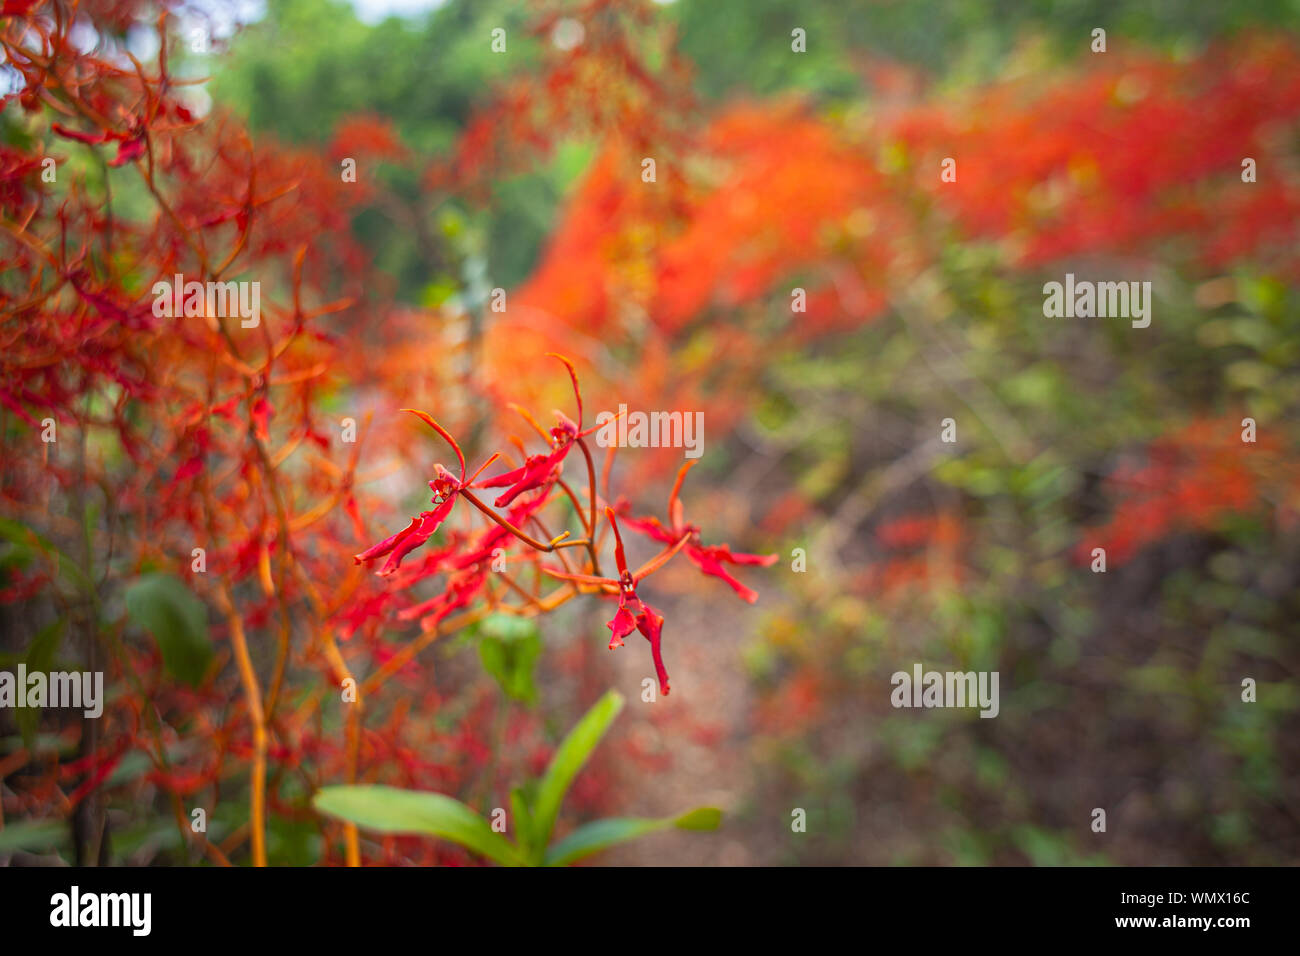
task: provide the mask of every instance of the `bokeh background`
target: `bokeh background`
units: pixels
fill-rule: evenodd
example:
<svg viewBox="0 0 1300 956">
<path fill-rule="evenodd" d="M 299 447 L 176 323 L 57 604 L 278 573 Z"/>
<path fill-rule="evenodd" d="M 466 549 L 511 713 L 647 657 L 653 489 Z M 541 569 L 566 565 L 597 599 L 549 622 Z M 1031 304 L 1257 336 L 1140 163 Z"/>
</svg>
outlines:
<svg viewBox="0 0 1300 956">
<path fill-rule="evenodd" d="M 411 641 L 411 626 L 355 613 L 379 585 L 356 581 L 348 558 L 419 509 L 437 450 L 395 411 L 435 408 L 475 461 L 514 429 L 500 424 L 503 403 L 568 408 L 568 384 L 543 353 L 574 358 L 589 408 L 703 411 L 704 455 L 682 493 L 709 540 L 780 555 L 774 567 L 741 569 L 753 607 L 685 565 L 655 577 L 672 695 L 643 703 L 644 646 L 606 651 L 603 604 L 569 608 L 539 623 L 533 693 L 514 700 L 484 671 L 469 633 L 440 640 L 419 653 L 368 712 L 362 778 L 456 794 L 485 811 L 606 687 L 623 691 L 630 706 L 577 786 L 574 819 L 608 812 L 660 815 L 700 803 L 727 809 L 720 833 L 666 833 L 617 849 L 607 864 L 1294 864 L 1300 859 L 1300 4 L 1278 0 L 1230 3 L 630 0 L 520 4 L 493 0 L 387 7 L 325 0 L 175 7 L 165 29 L 210 156 L 245 133 L 265 179 L 293 189 L 267 202 L 249 255 L 288 256 L 302 236 L 313 301 L 351 303 L 319 319 L 337 348 L 336 370 L 303 404 L 331 420 L 369 421 L 356 482 L 369 494 L 360 528 L 342 517 L 313 572 L 319 591 L 348 595 L 325 619 L 349 663 L 362 674 Z M 74 719 L 47 713 L 34 737 L 1 712 L 0 860 L 87 863 L 82 811 L 68 804 L 102 752 L 114 757 L 92 787 L 95 818 L 109 822 L 102 860 L 173 864 L 203 858 L 177 835 L 174 798 L 210 808 L 210 840 L 238 863 L 246 854 L 248 732 L 214 610 L 216 674 L 196 690 L 175 688 L 161 657 L 123 623 L 120 589 L 163 558 L 169 518 L 128 505 L 116 545 L 90 532 L 83 555 L 102 582 L 93 612 L 65 598 L 12 527 L 0 651 L 20 661 L 52 621 L 94 615 L 87 644 L 67 639 L 61 654 L 85 662 L 97 627 L 125 643 L 164 729 L 124 702 L 90 752 Z M 1 508 L 51 541 L 79 542 L 83 527 L 107 532 L 110 513 L 87 509 L 76 478 L 55 479 L 14 405 L 40 419 L 54 379 L 21 388 L 22 363 L 7 358 Z M 339 862 L 337 833 L 306 807 L 311 788 L 340 778 L 339 717 L 282 728 L 270 758 L 272 863 Z M 894 710 L 889 675 L 919 662 L 935 670 L 998 670 L 1001 713 Z M 1123 320 L 1044 318 L 1042 285 L 1066 275 L 1152 283 L 1150 328 Z M 614 475 L 639 513 L 661 513 L 681 457 L 679 449 L 625 449 Z M 158 55 L 153 9 L 92 4 L 99 39 L 149 61 Z M 292 713 L 320 695 L 315 636 L 294 624 L 285 693 Z M 7 150 L 52 134 L 15 79 L 0 118 Z M 366 840 L 367 862 L 469 862 L 430 840 Z M 150 191 L 126 168 L 104 173 L 119 217 L 151 224 Z M 147 495 L 107 441 L 91 449 L 105 500 Z M 276 669 L 275 616 L 248 622 L 256 666 Z M 255 579 L 257 559 L 231 532 L 230 559 Z M 243 194 L 217 185 L 199 202 L 216 213 Z M 179 439 L 151 467 L 172 470 L 191 458 Z M 283 301 L 291 270 L 257 272 Z M 352 450 L 327 437 L 321 455 L 344 463 Z M 35 320 L 7 314 L 12 342 Z M 342 161 L 356 159 L 357 182 L 340 184 Z M 1107 832 L 1091 829 L 1094 807 L 1107 810 Z M 792 810 L 803 809 L 808 832 L 791 832 Z M 506 30 L 507 52 L 491 48 L 492 30 Z M 807 311 L 792 310 L 792 289 L 806 292 Z M 1105 548 L 1106 573 L 1095 573 L 1093 548 Z"/>
</svg>

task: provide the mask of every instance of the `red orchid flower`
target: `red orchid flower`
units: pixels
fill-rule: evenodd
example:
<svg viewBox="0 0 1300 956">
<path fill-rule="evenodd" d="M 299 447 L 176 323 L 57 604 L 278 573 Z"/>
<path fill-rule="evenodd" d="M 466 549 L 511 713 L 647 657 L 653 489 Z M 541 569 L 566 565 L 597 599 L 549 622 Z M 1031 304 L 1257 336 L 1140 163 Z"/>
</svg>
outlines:
<svg viewBox="0 0 1300 956">
<path fill-rule="evenodd" d="M 144 154 L 146 149 L 145 134 L 143 128 L 125 133 L 109 130 L 102 130 L 97 133 L 87 133 L 68 128 L 59 123 L 53 123 L 51 129 L 58 135 L 88 145 L 98 145 L 110 142 L 118 142 L 118 150 L 116 156 L 107 162 L 110 167 L 120 167 Z"/>
<path fill-rule="evenodd" d="M 564 364 L 569 373 L 573 387 L 577 405 L 578 419 L 576 423 L 557 410 L 557 425 L 549 430 L 549 442 L 552 450 L 548 453 L 528 456 L 522 466 L 481 482 L 477 487 L 488 488 L 511 486 L 494 500 L 496 507 L 507 507 L 522 493 L 543 486 L 558 476 L 558 472 L 563 461 L 577 440 L 594 431 L 596 426 L 584 433 L 581 429 L 583 410 L 581 394 L 575 369 L 568 359 L 557 353 L 546 353 Z"/>
<path fill-rule="evenodd" d="M 685 535 L 635 572 L 628 570 L 623 543 L 614 511 L 607 507 L 606 513 L 615 534 L 615 556 L 619 575 L 617 579 L 570 573 L 547 567 L 541 569 L 552 576 L 577 583 L 593 585 L 619 597 L 619 606 L 614 616 L 607 624 L 611 631 L 610 650 L 623 645 L 623 638 L 638 629 L 651 645 L 652 656 L 662 695 L 669 695 L 669 679 L 662 657 L 661 640 L 664 618 L 652 607 L 640 599 L 637 590 L 638 584 L 665 563 L 682 548 L 686 540 Z"/>
<path fill-rule="evenodd" d="M 406 554 L 425 543 L 438 529 L 450 513 L 461 490 L 474 480 L 466 481 L 466 465 L 463 453 L 453 437 L 427 413 L 412 409 L 401 409 L 410 412 L 429 425 L 451 445 L 457 457 L 460 470 L 459 477 L 455 477 L 440 464 L 435 465 L 435 478 L 428 483 L 434 493 L 431 503 L 437 506 L 413 518 L 407 528 L 354 556 L 354 563 L 361 564 L 388 554 L 388 559 L 377 574 L 387 576 L 397 571 Z M 476 476 L 499 456 L 494 454 L 480 468 Z"/>
<path fill-rule="evenodd" d="M 562 416 L 561 424 L 551 430 L 554 450 L 548 454 L 528 455 L 524 465 L 481 482 L 478 487 L 487 488 L 510 486 L 508 490 L 497 497 L 493 503 L 498 507 L 508 507 L 519 495 L 542 486 L 557 478 L 559 467 L 572 446 L 572 435 L 576 435 L 576 428 L 569 432 L 565 427 L 574 424 Z"/>
<path fill-rule="evenodd" d="M 429 631 L 453 612 L 467 607 L 486 585 L 489 565 L 496 549 L 504 546 L 514 538 L 508 529 L 494 524 L 484 531 L 477 544 L 464 553 L 457 556 L 458 546 L 451 546 L 433 556 L 431 566 L 424 568 L 421 576 L 428 576 L 443 566 L 452 573 L 444 591 L 431 599 L 404 609 L 397 614 L 397 618 L 404 621 L 420 618 L 421 629 Z M 521 526 L 546 500 L 543 495 L 517 506 L 508 513 L 508 521 Z"/>
<path fill-rule="evenodd" d="M 144 155 L 146 151 L 146 142 L 143 132 L 131 138 L 123 141 L 119 144 L 117 155 L 106 164 L 111 167 L 120 167 Z"/>
<path fill-rule="evenodd" d="M 685 522 L 682 505 L 678 496 L 685 476 L 695 462 L 691 461 L 681 467 L 669 497 L 668 512 L 671 526 L 666 529 L 656 517 L 631 518 L 626 513 L 628 506 L 626 501 L 618 503 L 626 524 L 657 541 L 671 544 L 686 536 L 686 552 L 689 559 L 706 575 L 721 578 L 743 599 L 751 604 L 756 602 L 758 594 L 743 584 L 727 571 L 723 564 L 766 567 L 775 563 L 780 558 L 778 554 L 762 555 L 732 552 L 728 544 L 706 546 L 701 543 L 699 527 Z"/>
</svg>

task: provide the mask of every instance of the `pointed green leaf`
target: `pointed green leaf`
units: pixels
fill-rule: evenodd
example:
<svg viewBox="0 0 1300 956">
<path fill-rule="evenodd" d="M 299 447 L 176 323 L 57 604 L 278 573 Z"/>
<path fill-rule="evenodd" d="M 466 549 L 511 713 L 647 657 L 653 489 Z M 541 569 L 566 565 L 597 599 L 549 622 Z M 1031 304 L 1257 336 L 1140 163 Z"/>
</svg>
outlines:
<svg viewBox="0 0 1300 956">
<path fill-rule="evenodd" d="M 141 576 L 126 590 L 125 599 L 128 615 L 135 624 L 150 632 L 157 640 L 167 671 L 194 687 L 198 684 L 212 656 L 212 647 L 208 639 L 207 608 L 179 578 L 165 573 L 149 573 Z"/>
<path fill-rule="evenodd" d="M 524 862 L 515 846 L 493 830 L 487 820 L 463 803 L 443 794 L 408 790 L 376 785 L 344 785 L 321 788 L 312 802 L 317 810 L 379 833 L 427 835 L 443 838 L 503 865 L 520 865 Z"/>
<path fill-rule="evenodd" d="M 561 804 L 570 785 L 623 706 L 624 700 L 616 691 L 609 691 L 585 714 L 562 742 L 553 757 L 540 783 L 534 809 L 534 835 L 538 844 L 545 845 L 549 840 L 555 824 Z"/>
<path fill-rule="evenodd" d="M 522 788 L 516 787 L 511 790 L 510 796 L 516 841 L 527 856 L 531 857 L 534 840 L 532 831 L 533 823 L 527 800 Z"/>
<path fill-rule="evenodd" d="M 629 841 L 650 833 L 674 827 L 696 831 L 716 829 L 721 820 L 722 812 L 715 808 L 698 808 L 676 817 L 655 818 L 612 818 L 601 820 L 582 826 L 547 850 L 544 861 L 546 866 L 562 866 L 572 863 L 617 844 Z"/>
<path fill-rule="evenodd" d="M 685 813 L 676 818 L 673 822 L 676 828 L 697 831 L 712 831 L 718 829 L 721 823 L 723 814 L 720 809 L 712 807 L 699 807 Z"/>
<path fill-rule="evenodd" d="M 564 866 L 582 859 L 607 848 L 671 826 L 671 819 L 635 818 L 609 818 L 581 826 L 547 850 L 544 859 L 545 866 Z"/>
</svg>

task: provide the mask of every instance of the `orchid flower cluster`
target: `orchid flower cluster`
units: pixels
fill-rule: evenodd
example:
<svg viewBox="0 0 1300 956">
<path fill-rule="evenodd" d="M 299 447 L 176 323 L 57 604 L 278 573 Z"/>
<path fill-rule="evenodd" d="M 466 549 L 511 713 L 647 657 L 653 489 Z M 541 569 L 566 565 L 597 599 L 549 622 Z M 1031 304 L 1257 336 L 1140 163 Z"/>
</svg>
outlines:
<svg viewBox="0 0 1300 956">
<path fill-rule="evenodd" d="M 703 574 L 723 580 L 745 601 L 755 603 L 758 594 L 735 578 L 724 566 L 771 566 L 779 556 L 733 552 L 728 545 L 703 545 L 699 527 L 686 522 L 680 496 L 683 481 L 694 460 L 681 467 L 668 499 L 667 526 L 654 516 L 630 517 L 630 505 L 623 497 L 611 503 L 608 488 L 614 447 L 608 448 L 601 476 L 602 495 L 597 493 L 597 472 L 586 439 L 599 425 L 583 431 L 583 404 L 577 373 L 570 359 L 556 353 L 547 353 L 564 364 L 571 380 L 577 408 L 577 422 L 556 410 L 557 423 L 547 431 L 524 409 L 514 406 L 545 442 L 545 451 L 531 454 L 516 440 L 523 463 L 488 477 L 482 477 L 504 454 L 494 452 L 470 476 L 464 453 L 454 437 L 427 412 L 405 408 L 438 433 L 456 455 L 457 472 L 437 463 L 430 484 L 432 508 L 413 517 L 405 528 L 353 557 L 356 563 L 368 565 L 385 558 L 376 573 L 403 588 L 439 574 L 446 575 L 442 592 L 397 613 L 401 620 L 419 619 L 425 632 L 471 622 L 473 613 L 449 621 L 450 615 L 483 601 L 497 611 L 529 618 L 550 611 L 580 593 L 617 598 L 617 608 L 608 623 L 612 650 L 636 629 L 648 640 L 661 694 L 669 694 L 669 678 L 662 654 L 663 615 L 639 596 L 640 585 L 681 551 Z M 443 545 L 427 553 L 418 565 L 403 570 L 402 561 L 442 529 L 459 501 L 464 501 L 489 521 L 476 535 L 445 530 Z M 568 500 L 583 532 L 576 540 L 568 530 L 553 536 L 539 513 L 560 494 Z M 629 569 L 619 518 L 625 525 L 663 546 L 657 554 L 635 570 Z M 563 473 L 573 448 L 580 450 L 587 472 L 586 506 Z M 610 531 L 613 535 L 616 577 L 603 574 L 600 563 L 601 547 Z M 531 590 L 506 568 L 509 561 L 532 564 L 534 572 Z M 519 602 L 500 602 L 488 579 L 494 570 Z M 489 505 L 479 493 L 488 489 L 503 489 Z M 542 582 L 549 578 L 560 584 L 543 594 Z M 523 550 L 508 558 L 507 549 L 521 546 Z"/>
</svg>

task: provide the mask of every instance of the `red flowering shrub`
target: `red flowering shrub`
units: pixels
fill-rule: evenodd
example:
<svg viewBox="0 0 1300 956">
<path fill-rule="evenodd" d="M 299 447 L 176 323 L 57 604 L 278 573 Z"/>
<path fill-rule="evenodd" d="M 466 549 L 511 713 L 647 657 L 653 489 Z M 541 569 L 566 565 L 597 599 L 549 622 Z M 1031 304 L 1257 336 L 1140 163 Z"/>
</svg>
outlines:
<svg viewBox="0 0 1300 956">
<path fill-rule="evenodd" d="M 382 337 L 369 331 L 385 312 L 394 344 L 429 336 L 381 300 L 383 283 L 349 229 L 358 210 L 387 200 L 373 181 L 356 185 L 336 172 L 342 160 L 407 164 L 411 156 L 381 119 L 356 117 L 341 126 L 325 155 L 250 139 L 233 118 L 197 116 L 170 64 L 175 44 L 162 11 L 156 63 L 142 64 L 114 36 L 139 21 L 140 7 L 71 6 L 49 1 L 5 9 L 1 40 L 22 86 L 5 97 L 6 144 L 0 152 L 0 326 L 5 344 L 0 380 L 5 462 L 0 488 L 7 541 L 2 610 L 10 628 L 49 635 L 28 652 L 29 663 L 82 654 L 118 688 L 100 723 L 45 720 L 52 738 L 24 731 L 24 746 L 2 758 L 20 784 L 3 808 L 10 818 L 47 809 L 86 820 L 80 852 L 105 853 L 104 812 L 111 797 L 164 801 L 185 843 L 221 863 L 247 848 L 254 864 L 269 861 L 268 828 L 283 853 L 312 789 L 331 780 L 385 779 L 399 785 L 456 791 L 478 777 L 498 749 L 478 732 L 489 699 L 471 687 L 450 709 L 435 685 L 402 700 L 381 699 L 386 685 L 416 686 L 417 654 L 433 640 L 491 616 L 535 617 L 581 594 L 621 596 L 611 646 L 621 643 L 629 601 L 636 600 L 664 694 L 669 692 L 659 616 L 631 590 L 683 548 L 707 572 L 729 578 L 716 562 L 749 558 L 700 546 L 693 525 L 633 572 L 617 548 L 619 579 L 601 578 L 600 550 L 614 522 L 578 417 L 540 432 L 547 448 L 510 469 L 510 454 L 493 455 L 471 475 L 456 440 L 426 413 L 416 413 L 451 445 L 457 466 L 433 468 L 433 505 L 396 534 L 367 549 L 382 501 L 364 490 L 367 449 L 412 447 L 395 413 L 340 418 L 340 394 L 359 390 L 376 410 L 397 409 L 398 397 L 450 386 L 450 369 L 421 366 L 393 377 Z M 189 288 L 254 283 L 261 310 L 234 317 Z M 458 853 L 397 836 L 366 852 L 381 859 L 461 859 Z M 525 714 L 512 717 L 507 731 L 534 767 L 548 752 L 536 722 Z M 195 807 L 213 815 L 220 840 L 187 825 Z M 563 468 L 576 447 L 587 479 L 569 484 Z M 344 828 L 347 861 L 362 857 L 357 831 Z M 86 23 L 104 31 L 90 48 L 73 36 Z M 416 621 L 420 636 L 397 646 L 390 635 Z M 350 346 L 364 329 L 377 355 Z M 466 396 L 438 406 L 463 417 Z M 561 81 L 578 89 L 600 78 L 575 75 Z M 485 524 L 477 532 L 459 527 L 475 513 Z M 162 605 L 187 623 L 157 618 Z"/>
</svg>

